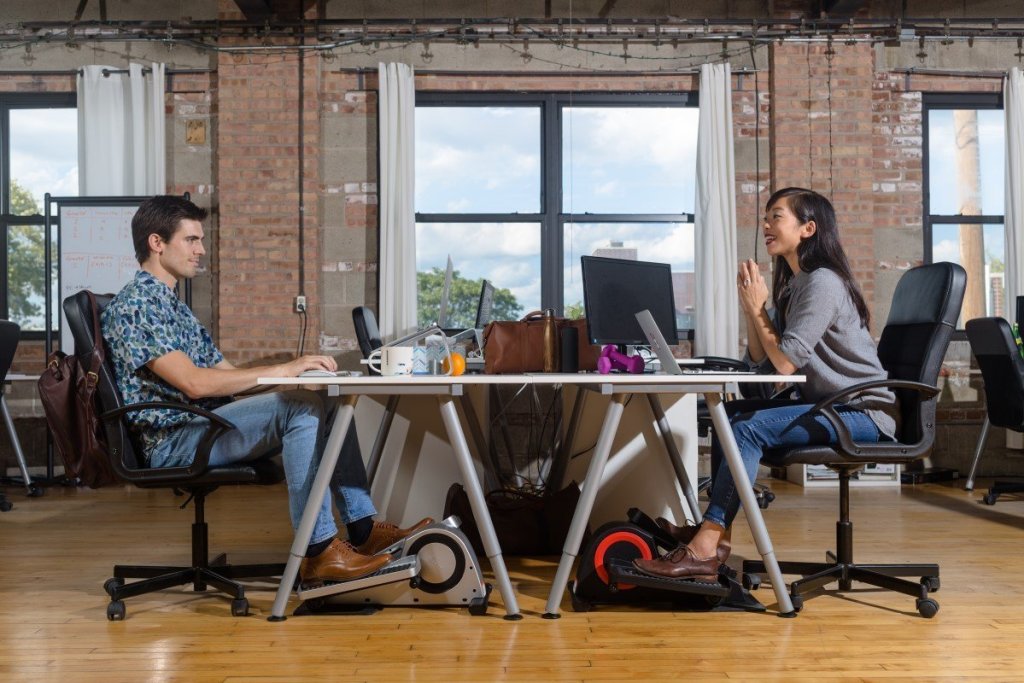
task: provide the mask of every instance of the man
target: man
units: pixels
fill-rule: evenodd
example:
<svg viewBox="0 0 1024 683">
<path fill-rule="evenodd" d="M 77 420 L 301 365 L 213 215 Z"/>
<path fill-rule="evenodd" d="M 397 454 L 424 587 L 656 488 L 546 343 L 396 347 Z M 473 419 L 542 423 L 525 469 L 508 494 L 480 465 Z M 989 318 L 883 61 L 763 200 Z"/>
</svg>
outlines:
<svg viewBox="0 0 1024 683">
<path fill-rule="evenodd" d="M 336 363 L 331 356 L 307 355 L 282 364 L 238 369 L 225 359 L 206 330 L 173 292 L 178 280 L 195 276 L 204 253 L 202 221 L 208 212 L 181 197 L 159 196 L 142 202 L 131 223 L 134 247 L 141 269 L 102 313 L 102 329 L 114 364 L 118 387 L 127 405 L 151 400 L 191 403 L 220 414 L 238 427 L 217 439 L 209 457 L 211 466 L 268 457 L 280 450 L 283 459 L 293 528 L 299 525 L 321 457 L 334 413 L 334 402 L 326 402 L 319 393 L 303 390 L 263 393 L 232 402 L 231 395 L 254 388 L 258 377 L 294 377 L 308 370 L 336 370 Z M 347 529 L 348 541 L 339 540 L 328 494 L 324 499 L 299 574 L 305 585 L 358 578 L 377 571 L 392 559 L 380 551 L 432 521 L 428 518 L 407 529 L 373 520 L 374 510 L 354 429 L 349 429 L 330 488 Z M 149 409 L 125 415 L 151 468 L 188 465 L 208 425 L 207 419 L 171 409 Z"/>
</svg>

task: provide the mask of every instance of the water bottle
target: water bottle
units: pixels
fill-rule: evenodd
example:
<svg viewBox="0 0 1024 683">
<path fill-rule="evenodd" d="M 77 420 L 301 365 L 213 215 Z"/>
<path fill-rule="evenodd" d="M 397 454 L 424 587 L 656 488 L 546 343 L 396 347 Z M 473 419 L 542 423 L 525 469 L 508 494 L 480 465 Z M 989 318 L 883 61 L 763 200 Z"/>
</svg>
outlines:
<svg viewBox="0 0 1024 683">
<path fill-rule="evenodd" d="M 560 341 L 558 335 L 557 321 L 556 321 L 553 309 L 549 308 L 544 310 L 544 322 L 543 341 L 544 345 L 543 364 L 543 372 L 550 373 L 558 372 L 560 369 L 559 353 L 560 349 Z"/>
</svg>

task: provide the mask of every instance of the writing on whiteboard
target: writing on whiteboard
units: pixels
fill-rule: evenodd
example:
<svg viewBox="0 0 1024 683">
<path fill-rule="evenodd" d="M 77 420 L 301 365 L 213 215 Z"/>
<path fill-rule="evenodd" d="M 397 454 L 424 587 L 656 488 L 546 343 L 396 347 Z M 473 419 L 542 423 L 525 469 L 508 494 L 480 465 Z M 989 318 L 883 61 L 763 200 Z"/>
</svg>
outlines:
<svg viewBox="0 0 1024 683">
<path fill-rule="evenodd" d="M 60 301 L 85 288 L 97 293 L 116 293 L 133 278 L 139 266 L 135 258 L 131 232 L 131 221 L 138 206 L 64 206 L 60 206 Z M 73 342 L 62 312 L 61 349 L 72 349 Z"/>
</svg>

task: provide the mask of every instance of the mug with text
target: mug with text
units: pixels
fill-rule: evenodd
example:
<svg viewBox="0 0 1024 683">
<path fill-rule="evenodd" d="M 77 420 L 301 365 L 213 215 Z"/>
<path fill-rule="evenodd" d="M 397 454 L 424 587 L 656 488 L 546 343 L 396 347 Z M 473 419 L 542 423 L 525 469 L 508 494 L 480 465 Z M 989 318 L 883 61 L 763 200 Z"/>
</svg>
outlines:
<svg viewBox="0 0 1024 683">
<path fill-rule="evenodd" d="M 410 375 L 413 371 L 413 364 L 414 348 L 409 346 L 390 346 L 377 349 L 368 356 L 367 363 L 370 368 L 382 375 L 391 376 Z"/>
</svg>

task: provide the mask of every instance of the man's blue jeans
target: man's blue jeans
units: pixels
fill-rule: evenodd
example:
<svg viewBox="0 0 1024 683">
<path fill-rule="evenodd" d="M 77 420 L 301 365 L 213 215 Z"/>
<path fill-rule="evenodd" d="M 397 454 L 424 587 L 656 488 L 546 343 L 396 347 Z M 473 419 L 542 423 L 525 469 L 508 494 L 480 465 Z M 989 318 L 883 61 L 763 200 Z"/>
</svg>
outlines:
<svg viewBox="0 0 1024 683">
<path fill-rule="evenodd" d="M 733 432 L 749 481 L 755 481 L 762 452 L 776 448 L 792 448 L 804 446 L 836 444 L 838 440 L 834 427 L 819 413 L 809 413 L 812 405 L 782 400 L 763 399 L 726 402 L 724 406 L 730 417 Z M 715 434 L 712 441 L 713 460 L 720 463 L 714 475 L 711 499 L 702 519 L 729 528 L 740 508 L 740 500 L 732 474 L 726 463 L 719 438 Z M 837 412 L 848 427 L 854 441 L 865 443 L 877 442 L 881 436 L 878 428 L 868 415 L 854 408 L 837 406 Z"/>
<path fill-rule="evenodd" d="M 224 433 L 215 443 L 210 455 L 211 467 L 270 457 L 280 449 L 285 470 L 292 526 L 297 529 L 306 505 L 335 413 L 336 403 L 321 393 L 303 390 L 259 394 L 229 403 L 213 411 L 235 424 L 237 428 Z M 369 493 L 365 469 L 352 423 L 347 433 L 331 485 L 342 521 L 347 523 L 377 514 Z M 150 457 L 151 467 L 185 466 L 191 462 L 199 443 L 209 424 L 206 418 L 196 417 L 156 446 Z M 326 541 L 338 534 L 331 508 L 331 495 L 326 495 L 321 506 L 310 544 Z"/>
</svg>

